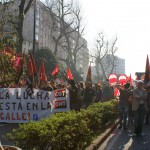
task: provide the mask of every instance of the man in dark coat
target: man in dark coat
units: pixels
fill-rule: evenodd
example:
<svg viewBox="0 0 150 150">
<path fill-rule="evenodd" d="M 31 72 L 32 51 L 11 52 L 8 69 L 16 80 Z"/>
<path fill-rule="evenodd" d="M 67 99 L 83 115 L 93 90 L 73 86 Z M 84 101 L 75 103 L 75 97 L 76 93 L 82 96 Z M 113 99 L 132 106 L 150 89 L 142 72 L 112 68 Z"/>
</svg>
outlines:
<svg viewBox="0 0 150 150">
<path fill-rule="evenodd" d="M 93 103 L 94 97 L 95 97 L 95 93 L 91 86 L 91 83 L 87 81 L 85 83 L 85 87 L 83 99 L 83 108 L 86 108 Z"/>
<path fill-rule="evenodd" d="M 78 105 L 76 104 L 78 104 L 77 100 L 79 99 L 77 99 L 78 93 L 77 86 L 75 84 L 74 80 L 69 80 L 69 86 L 68 86 L 70 101 L 70 109 L 73 110 L 77 111 L 78 109 Z"/>
</svg>

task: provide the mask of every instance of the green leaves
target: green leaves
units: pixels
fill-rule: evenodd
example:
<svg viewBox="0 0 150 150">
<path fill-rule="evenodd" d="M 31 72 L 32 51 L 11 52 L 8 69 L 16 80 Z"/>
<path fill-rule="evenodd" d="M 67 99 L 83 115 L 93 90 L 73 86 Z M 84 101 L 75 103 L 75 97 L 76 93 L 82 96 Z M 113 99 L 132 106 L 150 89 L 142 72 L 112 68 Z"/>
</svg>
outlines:
<svg viewBox="0 0 150 150">
<path fill-rule="evenodd" d="M 25 124 L 21 124 L 19 128 L 14 130 L 12 134 L 7 134 L 5 137 L 11 141 L 16 145 L 22 148 L 22 149 L 33 150 L 33 149 L 40 150 L 47 149 L 45 148 L 51 147 L 56 150 L 83 150 L 92 142 L 93 138 L 98 134 L 95 133 L 97 133 L 103 129 L 106 124 L 111 123 L 115 120 L 117 116 L 117 112 L 115 108 L 117 104 L 118 103 L 114 100 L 102 103 L 96 103 L 90 106 L 87 110 L 83 110 L 83 109 L 79 112 L 72 111 L 60 113 L 57 113 L 53 115 L 49 118 L 36 122 L 30 122 Z"/>
</svg>

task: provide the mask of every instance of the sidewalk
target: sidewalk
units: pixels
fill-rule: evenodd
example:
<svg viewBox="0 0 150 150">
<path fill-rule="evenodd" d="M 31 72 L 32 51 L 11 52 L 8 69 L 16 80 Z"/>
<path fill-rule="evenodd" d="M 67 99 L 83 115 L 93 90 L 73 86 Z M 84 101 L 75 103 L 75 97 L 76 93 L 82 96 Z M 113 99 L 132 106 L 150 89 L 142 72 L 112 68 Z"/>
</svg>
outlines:
<svg viewBox="0 0 150 150">
<path fill-rule="evenodd" d="M 94 140 L 88 148 L 85 149 L 87 150 L 97 150 L 102 143 L 106 140 L 115 129 L 116 128 L 118 124 L 118 120 L 117 119 L 113 125 L 112 125 L 99 136 L 98 136 L 96 140 Z"/>
<path fill-rule="evenodd" d="M 109 136 L 99 147 L 97 150 L 150 150 L 150 124 L 148 125 L 144 125 L 143 128 L 143 136 L 132 136 L 133 130 L 133 128 L 130 128 L 126 130 L 118 129 L 116 128 Z"/>
</svg>

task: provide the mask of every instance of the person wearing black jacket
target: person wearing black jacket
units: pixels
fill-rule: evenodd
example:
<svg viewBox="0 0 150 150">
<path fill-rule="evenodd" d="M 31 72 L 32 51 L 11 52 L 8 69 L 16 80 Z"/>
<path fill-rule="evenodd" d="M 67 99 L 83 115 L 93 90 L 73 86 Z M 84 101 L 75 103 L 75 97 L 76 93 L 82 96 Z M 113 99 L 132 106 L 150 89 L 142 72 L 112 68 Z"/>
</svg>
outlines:
<svg viewBox="0 0 150 150">
<path fill-rule="evenodd" d="M 51 91 L 53 91 L 53 88 L 49 86 L 48 82 L 43 80 L 41 80 L 40 83 L 41 83 L 40 86 L 40 90 Z"/>
<path fill-rule="evenodd" d="M 85 87 L 83 99 L 83 108 L 85 108 L 85 109 L 90 105 L 93 103 L 95 95 L 95 93 L 91 86 L 91 83 L 87 81 L 85 83 Z"/>
<path fill-rule="evenodd" d="M 130 86 L 130 84 L 128 83 L 124 84 L 126 85 L 122 85 L 118 87 L 120 92 L 119 99 L 118 107 L 119 115 L 119 127 L 117 128 L 122 129 L 123 126 L 123 130 L 127 129 L 127 117 L 129 109 L 129 101 L 128 101 L 130 94 L 128 90 L 128 89 Z"/>
<path fill-rule="evenodd" d="M 78 105 L 77 100 L 78 93 L 77 86 L 75 84 L 74 80 L 69 80 L 69 86 L 68 86 L 70 101 L 70 109 L 73 110 L 78 111 L 78 106 L 77 103 Z"/>
</svg>

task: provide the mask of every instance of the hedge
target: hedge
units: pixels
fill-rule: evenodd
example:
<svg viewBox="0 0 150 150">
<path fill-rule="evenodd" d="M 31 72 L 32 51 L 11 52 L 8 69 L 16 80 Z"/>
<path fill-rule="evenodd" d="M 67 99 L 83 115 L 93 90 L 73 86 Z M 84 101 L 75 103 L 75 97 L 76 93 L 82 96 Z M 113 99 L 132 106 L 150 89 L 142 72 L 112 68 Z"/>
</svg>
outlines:
<svg viewBox="0 0 150 150">
<path fill-rule="evenodd" d="M 98 132 L 98 131 L 102 130 L 105 125 L 109 123 L 113 123 L 116 119 L 118 115 L 116 107 L 117 105 L 117 101 L 115 100 L 111 100 L 111 101 L 100 103 L 95 103 L 87 108 L 86 110 L 81 108 L 80 112 L 70 111 L 69 112 L 57 113 L 50 117 L 36 122 L 31 122 L 19 125 L 19 127 L 20 128 L 14 129 L 12 133 L 9 133 L 4 136 L 6 139 L 11 141 L 15 145 L 22 148 L 24 150 L 46 150 L 49 148 L 53 150 L 84 150 L 92 141 Z"/>
</svg>

